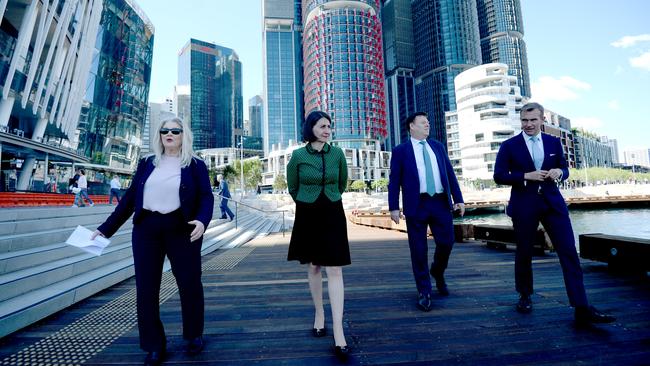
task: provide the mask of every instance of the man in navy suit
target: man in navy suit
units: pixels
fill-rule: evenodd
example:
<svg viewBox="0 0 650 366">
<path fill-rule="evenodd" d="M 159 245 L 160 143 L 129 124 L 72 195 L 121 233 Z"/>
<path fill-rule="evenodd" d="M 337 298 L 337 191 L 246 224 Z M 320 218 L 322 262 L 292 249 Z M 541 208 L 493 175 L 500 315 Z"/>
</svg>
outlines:
<svg viewBox="0 0 650 366">
<path fill-rule="evenodd" d="M 575 245 L 575 241 L 567 206 L 557 186 L 557 182 L 567 179 L 569 175 L 568 167 L 560 140 L 555 137 L 540 132 L 543 124 L 544 107 L 537 103 L 528 103 L 521 108 L 520 116 L 522 133 L 503 142 L 500 148 L 495 162 L 494 179 L 497 184 L 512 186 L 507 212 L 512 219 L 517 244 L 515 260 L 515 275 L 516 289 L 520 296 L 516 309 L 522 313 L 530 313 L 532 309 L 531 296 L 533 292 L 532 258 L 533 242 L 539 223 L 542 223 L 558 255 L 563 272 L 566 289 L 571 304 L 575 309 L 575 321 L 580 324 L 613 322 L 614 318 L 600 312 L 588 304 L 583 281 L 583 276 Z"/>
<path fill-rule="evenodd" d="M 453 217 L 453 210 L 459 210 L 461 216 L 464 215 L 464 203 L 458 182 L 444 147 L 440 142 L 428 139 L 430 129 L 427 113 L 417 112 L 406 119 L 410 134 L 410 139 L 395 147 L 392 152 L 391 169 L 388 188 L 391 219 L 398 224 L 400 219 L 399 200 L 400 188 L 402 192 L 403 212 L 405 216 L 413 271 L 418 292 L 417 307 L 423 311 L 430 311 L 432 286 L 429 275 L 433 276 L 439 293 L 446 297 L 449 293 L 444 278 L 444 274 L 454 242 Z M 433 262 L 429 269 L 428 262 L 427 227 L 431 229 L 436 245 Z"/>
</svg>

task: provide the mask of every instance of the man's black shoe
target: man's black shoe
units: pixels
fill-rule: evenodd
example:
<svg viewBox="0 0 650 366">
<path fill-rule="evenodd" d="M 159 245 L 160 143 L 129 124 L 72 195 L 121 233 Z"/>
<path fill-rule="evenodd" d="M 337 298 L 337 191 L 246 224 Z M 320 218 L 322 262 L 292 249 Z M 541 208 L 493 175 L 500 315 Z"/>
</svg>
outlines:
<svg viewBox="0 0 650 366">
<path fill-rule="evenodd" d="M 616 320 L 613 316 L 598 311 L 595 307 L 591 306 L 581 306 L 575 308 L 575 320 L 578 325 L 585 325 L 593 323 L 610 323 Z"/>
<path fill-rule="evenodd" d="M 516 306 L 516 308 L 519 313 L 526 314 L 530 313 L 532 310 L 532 301 L 530 295 L 520 295 L 519 301 L 518 302 Z"/>
<path fill-rule="evenodd" d="M 189 340 L 186 346 L 186 352 L 191 355 L 195 355 L 199 353 L 203 350 L 204 346 L 204 341 L 202 337 L 203 336 L 200 336 L 193 339 Z"/>
<path fill-rule="evenodd" d="M 162 351 L 155 351 L 149 352 L 144 361 L 144 365 L 147 366 L 157 366 L 161 365 L 164 360 L 166 353 L 163 349 Z"/>
<path fill-rule="evenodd" d="M 416 306 L 421 310 L 425 312 L 427 312 L 431 310 L 432 309 L 432 305 L 431 298 L 430 294 L 425 295 L 420 293 L 418 296 L 418 300 Z"/>
<path fill-rule="evenodd" d="M 431 267 L 430 272 L 431 275 L 434 279 L 436 283 L 436 287 L 440 295 L 444 296 L 448 296 L 449 295 L 449 291 L 447 285 L 445 281 L 444 274 L 436 272 L 433 267 Z"/>
</svg>

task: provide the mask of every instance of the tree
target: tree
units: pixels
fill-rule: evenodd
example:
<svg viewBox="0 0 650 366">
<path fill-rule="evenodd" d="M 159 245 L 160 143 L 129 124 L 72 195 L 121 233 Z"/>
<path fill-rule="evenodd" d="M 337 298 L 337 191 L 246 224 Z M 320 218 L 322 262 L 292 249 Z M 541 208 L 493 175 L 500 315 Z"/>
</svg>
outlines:
<svg viewBox="0 0 650 366">
<path fill-rule="evenodd" d="M 244 184 L 246 189 L 256 189 L 262 180 L 262 165 L 261 160 L 255 159 L 244 161 L 243 165 L 244 171 Z"/>
<path fill-rule="evenodd" d="M 382 178 L 372 181 L 371 186 L 372 190 L 383 192 L 387 187 L 389 182 L 387 178 Z"/>
<path fill-rule="evenodd" d="M 356 191 L 360 191 L 358 192 L 364 191 L 366 187 L 367 187 L 365 182 L 362 180 L 354 180 L 350 186 L 350 189 Z"/>
<path fill-rule="evenodd" d="M 278 174 L 275 179 L 275 180 L 273 184 L 273 189 L 278 192 L 282 192 L 287 189 L 287 184 L 285 176 L 282 174 Z"/>
<path fill-rule="evenodd" d="M 225 166 L 221 174 L 223 175 L 224 179 L 229 180 L 231 180 L 231 176 L 232 177 L 237 175 L 237 171 L 232 165 L 229 165 Z"/>
</svg>

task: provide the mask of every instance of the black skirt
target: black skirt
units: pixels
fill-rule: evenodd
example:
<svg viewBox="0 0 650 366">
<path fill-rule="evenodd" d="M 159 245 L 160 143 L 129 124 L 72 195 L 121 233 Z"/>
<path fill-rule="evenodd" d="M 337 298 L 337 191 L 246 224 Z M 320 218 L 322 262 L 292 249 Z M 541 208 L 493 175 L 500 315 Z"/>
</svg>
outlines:
<svg viewBox="0 0 650 366">
<path fill-rule="evenodd" d="M 341 200 L 332 203 L 322 192 L 314 203 L 307 203 L 296 201 L 296 213 L 288 253 L 288 260 L 298 260 L 302 264 L 310 263 L 322 266 L 342 266 L 351 264 L 347 231 L 346 219 Z"/>
</svg>

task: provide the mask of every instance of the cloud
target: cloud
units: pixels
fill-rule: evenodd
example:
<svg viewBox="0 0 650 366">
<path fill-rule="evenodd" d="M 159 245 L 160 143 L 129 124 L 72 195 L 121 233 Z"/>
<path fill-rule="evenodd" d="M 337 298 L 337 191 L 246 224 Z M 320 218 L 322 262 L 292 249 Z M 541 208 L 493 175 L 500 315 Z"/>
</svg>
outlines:
<svg viewBox="0 0 650 366">
<path fill-rule="evenodd" d="M 571 119 L 571 127 L 582 128 L 589 131 L 594 131 L 605 126 L 602 120 L 596 117 L 579 117 Z"/>
<path fill-rule="evenodd" d="M 631 36 L 625 36 L 618 40 L 611 43 L 609 44 L 612 46 L 618 48 L 626 48 L 634 46 L 637 43 L 641 42 L 650 41 L 650 34 L 641 34 L 643 35 Z"/>
<path fill-rule="evenodd" d="M 650 71 L 650 51 L 648 51 L 637 57 L 634 57 L 629 59 L 630 65 L 634 67 L 644 69 L 648 71 Z"/>
<path fill-rule="evenodd" d="M 610 100 L 607 105 L 609 109 L 616 110 L 620 110 L 620 102 L 617 100 Z"/>
<path fill-rule="evenodd" d="M 555 78 L 550 76 L 541 76 L 537 82 L 533 82 L 531 86 L 532 90 L 532 99 L 540 103 L 543 103 L 547 101 L 566 101 L 579 99 L 578 91 L 587 91 L 591 89 L 591 85 L 588 83 L 580 81 L 569 76 L 563 76 L 559 78 Z"/>
</svg>

